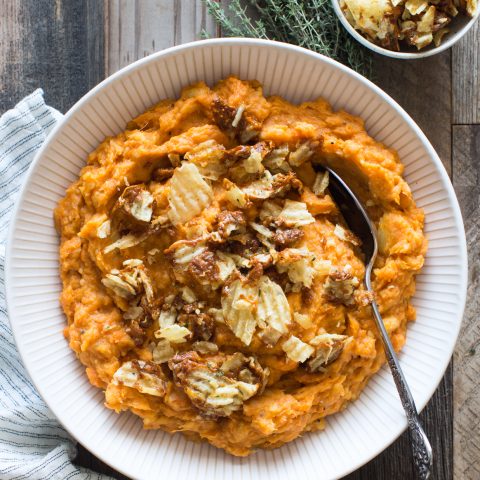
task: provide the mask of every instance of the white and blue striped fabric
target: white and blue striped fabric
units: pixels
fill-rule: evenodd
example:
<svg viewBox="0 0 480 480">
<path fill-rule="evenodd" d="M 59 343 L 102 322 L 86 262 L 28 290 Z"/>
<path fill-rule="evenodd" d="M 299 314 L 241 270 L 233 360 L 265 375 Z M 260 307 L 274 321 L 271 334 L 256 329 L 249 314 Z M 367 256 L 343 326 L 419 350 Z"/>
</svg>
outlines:
<svg viewBox="0 0 480 480">
<path fill-rule="evenodd" d="M 38 89 L 0 117 L 0 480 L 106 480 L 110 478 L 73 465 L 72 460 L 76 454 L 76 447 L 74 441 L 60 425 L 33 387 L 19 358 L 13 339 L 6 312 L 4 286 L 4 265 L 5 243 L 9 220 L 15 199 L 24 177 L 35 154 L 55 124 L 62 116 L 59 112 L 45 104 L 42 90 Z"/>
</svg>

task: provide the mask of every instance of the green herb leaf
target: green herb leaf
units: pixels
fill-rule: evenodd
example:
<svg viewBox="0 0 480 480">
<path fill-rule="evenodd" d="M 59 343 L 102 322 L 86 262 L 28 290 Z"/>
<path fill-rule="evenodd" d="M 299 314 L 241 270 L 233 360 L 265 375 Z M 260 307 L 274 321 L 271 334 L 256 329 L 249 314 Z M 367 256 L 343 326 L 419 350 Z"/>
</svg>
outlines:
<svg viewBox="0 0 480 480">
<path fill-rule="evenodd" d="M 330 0 L 264 0 L 260 1 L 250 0 L 231 0 L 225 10 L 216 0 L 204 0 L 209 12 L 221 27 L 223 36 L 265 38 L 295 44 L 325 55 L 346 64 L 358 72 L 368 77 L 372 75 L 372 61 L 369 52 L 352 38 L 340 23 L 334 11 Z"/>
</svg>

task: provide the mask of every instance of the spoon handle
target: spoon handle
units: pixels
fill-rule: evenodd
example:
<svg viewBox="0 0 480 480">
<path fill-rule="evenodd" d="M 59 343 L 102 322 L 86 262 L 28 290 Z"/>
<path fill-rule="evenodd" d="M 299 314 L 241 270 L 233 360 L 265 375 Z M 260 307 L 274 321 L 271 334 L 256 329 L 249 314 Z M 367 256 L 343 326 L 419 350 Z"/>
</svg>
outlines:
<svg viewBox="0 0 480 480">
<path fill-rule="evenodd" d="M 414 463 L 418 473 L 418 478 L 422 480 L 426 480 L 430 477 L 433 458 L 432 449 L 428 439 L 420 423 L 416 407 L 411 393 L 406 380 L 400 366 L 398 358 L 386 330 L 380 313 L 377 304 L 373 300 L 372 307 L 377 326 L 380 332 L 386 355 L 401 401 L 407 417 L 409 430 L 410 429 Z"/>
</svg>

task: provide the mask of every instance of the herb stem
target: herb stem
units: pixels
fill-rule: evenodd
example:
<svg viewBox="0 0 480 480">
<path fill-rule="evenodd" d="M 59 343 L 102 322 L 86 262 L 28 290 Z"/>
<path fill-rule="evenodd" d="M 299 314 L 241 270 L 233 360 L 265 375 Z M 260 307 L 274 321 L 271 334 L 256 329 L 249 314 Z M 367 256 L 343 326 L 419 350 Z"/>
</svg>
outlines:
<svg viewBox="0 0 480 480">
<path fill-rule="evenodd" d="M 352 38 L 340 23 L 329 0 L 231 0 L 225 9 L 217 0 L 204 0 L 209 12 L 221 27 L 224 36 L 248 37 L 270 39 L 295 44 L 328 56 L 349 66 L 358 72 L 368 77 L 372 76 L 372 61 L 369 52 Z"/>
</svg>

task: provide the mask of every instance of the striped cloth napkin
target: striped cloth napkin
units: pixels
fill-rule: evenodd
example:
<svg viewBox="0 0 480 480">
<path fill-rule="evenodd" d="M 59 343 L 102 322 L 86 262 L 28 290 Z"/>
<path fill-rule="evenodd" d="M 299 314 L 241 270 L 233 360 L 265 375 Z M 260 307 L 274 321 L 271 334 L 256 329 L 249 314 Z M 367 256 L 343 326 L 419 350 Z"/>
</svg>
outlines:
<svg viewBox="0 0 480 480">
<path fill-rule="evenodd" d="M 72 461 L 77 453 L 74 441 L 59 424 L 32 385 L 18 355 L 13 339 L 6 312 L 4 285 L 4 266 L 5 244 L 10 215 L 19 189 L 26 172 L 35 154 L 55 124 L 63 117 L 59 112 L 45 104 L 42 90 L 38 89 L 20 102 L 11 110 L 6 112 L 0 119 L 0 480 L 106 480 L 110 478 L 73 465 Z"/>
</svg>

